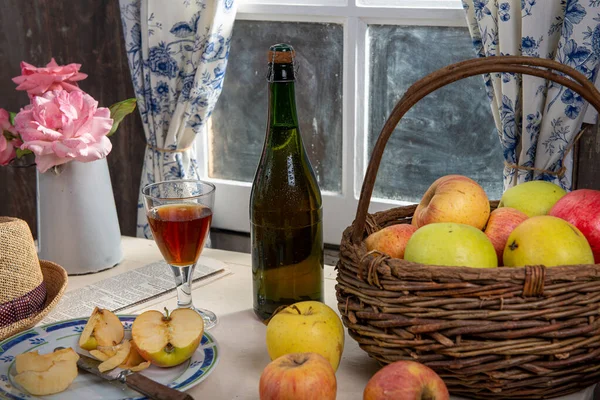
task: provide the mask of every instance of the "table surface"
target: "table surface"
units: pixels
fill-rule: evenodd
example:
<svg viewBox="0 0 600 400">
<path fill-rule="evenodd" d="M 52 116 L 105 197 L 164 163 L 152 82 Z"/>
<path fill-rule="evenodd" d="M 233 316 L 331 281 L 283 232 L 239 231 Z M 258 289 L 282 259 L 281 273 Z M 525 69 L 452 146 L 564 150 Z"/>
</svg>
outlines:
<svg viewBox="0 0 600 400">
<path fill-rule="evenodd" d="M 218 365 L 205 381 L 190 389 L 188 393 L 196 399 L 258 399 L 258 383 L 263 369 L 270 361 L 265 342 L 266 326 L 255 317 L 252 308 L 251 260 L 250 254 L 210 249 L 205 249 L 201 257 L 208 257 L 221 261 L 231 273 L 204 285 L 196 284 L 193 288 L 193 301 L 196 306 L 213 310 L 218 316 L 219 324 L 210 331 L 220 345 L 221 357 Z M 347 400 L 361 399 L 364 388 L 369 379 L 379 368 L 378 363 L 360 349 L 355 341 L 346 334 L 345 346 L 340 365 L 336 375 L 338 384 L 338 399 Z M 81 287 L 163 259 L 153 240 L 126 237 L 122 237 L 124 260 L 114 268 L 94 274 L 69 277 L 68 291 Z M 337 312 L 337 304 L 335 296 L 335 272 L 333 266 L 325 266 L 325 302 Z M 176 298 L 173 294 L 125 311 L 136 313 L 151 309 L 162 310 L 165 306 L 171 309 L 176 308 Z M 593 400 L 593 388 L 589 388 L 581 392 L 559 399 L 563 400 Z"/>
</svg>

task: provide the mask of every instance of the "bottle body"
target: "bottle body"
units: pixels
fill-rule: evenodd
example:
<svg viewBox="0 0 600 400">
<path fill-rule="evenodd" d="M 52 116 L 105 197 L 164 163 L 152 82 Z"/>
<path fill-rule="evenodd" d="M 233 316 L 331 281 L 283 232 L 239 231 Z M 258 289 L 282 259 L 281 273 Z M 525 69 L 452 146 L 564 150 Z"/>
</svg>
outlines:
<svg viewBox="0 0 600 400">
<path fill-rule="evenodd" d="M 253 183 L 250 203 L 254 313 L 262 320 L 268 319 L 277 308 L 300 301 L 309 300 L 323 301 L 323 245 L 322 200 L 317 181 L 304 147 L 298 127 L 295 102 L 293 63 L 279 63 L 272 62 L 270 75 L 273 79 L 269 83 L 269 109 L 266 138 L 263 150 Z"/>
</svg>

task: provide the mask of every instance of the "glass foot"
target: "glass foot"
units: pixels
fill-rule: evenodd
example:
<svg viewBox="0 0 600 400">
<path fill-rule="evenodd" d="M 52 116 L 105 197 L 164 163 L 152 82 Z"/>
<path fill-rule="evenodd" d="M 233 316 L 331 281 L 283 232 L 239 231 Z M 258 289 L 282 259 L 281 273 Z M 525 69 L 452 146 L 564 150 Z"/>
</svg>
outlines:
<svg viewBox="0 0 600 400">
<path fill-rule="evenodd" d="M 202 317 L 204 321 L 204 330 L 208 330 L 212 328 L 217 325 L 218 321 L 216 314 L 211 311 L 205 309 L 199 308 L 195 308 L 195 309 Z"/>
</svg>

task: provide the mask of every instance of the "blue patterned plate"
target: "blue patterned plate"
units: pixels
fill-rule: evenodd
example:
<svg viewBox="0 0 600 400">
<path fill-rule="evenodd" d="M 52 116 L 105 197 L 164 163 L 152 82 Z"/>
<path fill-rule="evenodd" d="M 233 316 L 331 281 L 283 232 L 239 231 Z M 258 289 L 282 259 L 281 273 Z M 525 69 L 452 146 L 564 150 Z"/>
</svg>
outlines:
<svg viewBox="0 0 600 400">
<path fill-rule="evenodd" d="M 77 347 L 79 336 L 87 322 L 87 318 L 81 318 L 63 321 L 38 327 L 18 334 L 1 342 L 0 347 L 0 398 L 6 398 L 14 400 L 29 399 L 93 400 L 98 399 L 125 400 L 140 400 L 145 398 L 135 391 L 125 388 L 117 384 L 113 384 L 91 374 L 80 372 L 78 376 L 68 389 L 64 392 L 49 396 L 33 396 L 28 394 L 15 383 L 13 378 L 16 373 L 15 366 L 15 359 L 16 355 L 36 349 L 42 354 L 48 353 L 58 346 L 71 347 L 85 355 L 90 353 Z M 205 332 L 199 347 L 190 360 L 178 366 L 167 368 L 152 366 L 141 373 L 154 380 L 179 390 L 183 391 L 199 383 L 206 378 L 218 363 L 218 345 L 212 336 Z M 125 329 L 125 338 L 129 339 L 131 335 L 131 327 L 136 315 L 119 315 Z"/>
</svg>

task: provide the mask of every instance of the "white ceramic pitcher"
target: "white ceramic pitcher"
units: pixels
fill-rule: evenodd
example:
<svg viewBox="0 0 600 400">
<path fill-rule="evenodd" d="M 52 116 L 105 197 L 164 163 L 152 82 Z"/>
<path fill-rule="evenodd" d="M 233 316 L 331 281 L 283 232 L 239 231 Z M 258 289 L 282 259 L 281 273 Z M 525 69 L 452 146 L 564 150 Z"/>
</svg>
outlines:
<svg viewBox="0 0 600 400">
<path fill-rule="evenodd" d="M 52 169 L 42 174 L 37 173 L 37 217 L 39 258 L 55 262 L 64 267 L 69 275 L 76 275 L 96 272 L 113 267 L 122 260 L 121 235 L 107 162 L 105 158 L 96 161 L 85 163 L 73 161 L 60 166 L 58 175 Z"/>
</svg>

